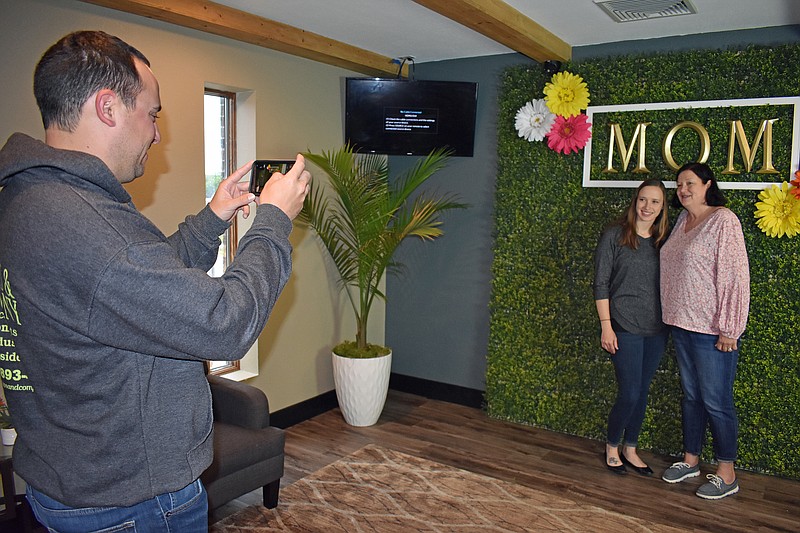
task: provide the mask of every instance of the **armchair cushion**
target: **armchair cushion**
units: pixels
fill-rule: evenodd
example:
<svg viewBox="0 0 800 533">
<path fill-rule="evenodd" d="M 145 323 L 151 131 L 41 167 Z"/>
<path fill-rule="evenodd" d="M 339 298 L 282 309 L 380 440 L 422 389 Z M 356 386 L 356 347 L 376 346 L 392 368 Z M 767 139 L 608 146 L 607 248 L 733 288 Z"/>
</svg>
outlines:
<svg viewBox="0 0 800 533">
<path fill-rule="evenodd" d="M 212 394 L 214 420 L 236 425 L 246 428 L 259 429 L 269 426 L 269 404 L 266 395 L 259 389 L 250 385 L 209 374 L 208 379 Z"/>
<path fill-rule="evenodd" d="M 208 494 L 209 509 L 213 510 L 238 497 L 262 487 L 264 505 L 271 508 L 277 505 L 280 482 L 284 469 L 284 455 L 285 435 L 282 429 L 269 426 L 269 410 L 267 396 L 260 390 L 247 384 L 235 382 L 218 376 L 208 375 L 212 395 L 214 416 L 213 443 L 214 457 L 211 466 L 200 476 Z"/>
<path fill-rule="evenodd" d="M 276 457 L 282 457 L 284 452 L 284 433 L 280 428 L 268 427 L 255 430 L 221 422 L 214 422 L 214 459 L 212 464 L 206 472 L 211 471 L 215 472 L 218 478 L 250 467 L 267 458 Z"/>
</svg>

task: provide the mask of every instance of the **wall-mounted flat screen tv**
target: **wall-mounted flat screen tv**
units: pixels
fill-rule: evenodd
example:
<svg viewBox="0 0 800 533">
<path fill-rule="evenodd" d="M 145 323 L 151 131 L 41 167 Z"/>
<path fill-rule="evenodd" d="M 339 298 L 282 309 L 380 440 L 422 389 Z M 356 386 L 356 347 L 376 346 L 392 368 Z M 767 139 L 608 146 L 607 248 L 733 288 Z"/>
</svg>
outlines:
<svg viewBox="0 0 800 533">
<path fill-rule="evenodd" d="M 473 156 L 477 100 L 477 82 L 415 80 L 371 78 L 347 78 L 345 92 L 345 138 L 357 151 L 391 155 L 426 155 L 436 148 L 447 147 L 454 156 Z"/>
</svg>

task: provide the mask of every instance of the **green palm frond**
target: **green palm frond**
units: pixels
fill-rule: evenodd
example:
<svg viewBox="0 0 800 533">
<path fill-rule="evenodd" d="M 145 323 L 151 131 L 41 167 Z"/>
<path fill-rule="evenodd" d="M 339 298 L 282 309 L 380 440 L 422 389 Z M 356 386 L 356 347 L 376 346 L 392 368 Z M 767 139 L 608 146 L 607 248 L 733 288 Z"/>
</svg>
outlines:
<svg viewBox="0 0 800 533">
<path fill-rule="evenodd" d="M 359 348 L 366 348 L 366 326 L 371 306 L 375 298 L 386 299 L 379 285 L 387 269 L 401 266 L 393 263 L 393 256 L 400 243 L 410 235 L 430 240 L 442 235 L 440 214 L 449 210 L 467 207 L 451 195 L 421 195 L 412 201 L 411 197 L 423 183 L 446 164 L 450 153 L 439 149 L 417 162 L 412 169 L 396 180 L 396 185 L 390 185 L 388 164 L 385 157 L 373 154 L 357 154 L 351 146 L 347 145 L 336 151 L 303 154 L 306 159 L 321 169 L 328 176 L 328 186 L 314 179 L 299 219 L 314 229 L 338 271 L 342 287 L 347 294 L 355 314 L 358 328 L 356 339 Z"/>
</svg>

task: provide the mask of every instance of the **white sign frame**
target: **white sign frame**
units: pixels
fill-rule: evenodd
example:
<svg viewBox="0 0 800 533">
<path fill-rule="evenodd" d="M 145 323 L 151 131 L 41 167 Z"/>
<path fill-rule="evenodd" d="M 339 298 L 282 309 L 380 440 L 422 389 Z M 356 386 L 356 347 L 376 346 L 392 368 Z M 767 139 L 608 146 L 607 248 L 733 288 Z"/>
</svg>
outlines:
<svg viewBox="0 0 800 533">
<path fill-rule="evenodd" d="M 746 99 L 718 100 L 650 103 L 598 106 L 589 106 L 586 111 L 588 122 L 593 123 L 594 113 L 625 112 L 672 109 L 682 109 L 724 107 L 741 107 L 765 105 L 793 105 L 792 147 L 791 156 L 791 166 L 788 181 L 794 179 L 794 169 L 800 168 L 800 152 L 798 140 L 800 140 L 800 96 L 793 97 L 777 97 Z M 591 180 L 591 159 L 592 141 L 591 137 L 584 148 L 583 179 L 583 187 L 632 188 L 638 187 L 643 180 Z M 775 182 L 734 182 L 718 181 L 718 186 L 723 189 L 762 190 L 775 183 L 780 184 L 782 180 Z M 666 188 L 676 188 L 676 181 L 663 181 Z"/>
</svg>

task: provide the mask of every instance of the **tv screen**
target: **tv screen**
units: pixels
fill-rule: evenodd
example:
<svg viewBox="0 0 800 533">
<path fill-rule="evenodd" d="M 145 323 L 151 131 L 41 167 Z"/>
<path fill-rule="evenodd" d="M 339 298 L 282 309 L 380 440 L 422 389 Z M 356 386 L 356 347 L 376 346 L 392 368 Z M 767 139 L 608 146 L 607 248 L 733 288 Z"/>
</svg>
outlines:
<svg viewBox="0 0 800 533">
<path fill-rule="evenodd" d="M 448 147 L 454 156 L 473 156 L 477 98 L 477 82 L 468 82 L 365 78 L 347 78 L 345 96 L 345 138 L 357 151 L 393 155 L 426 155 L 436 148 Z"/>
</svg>

